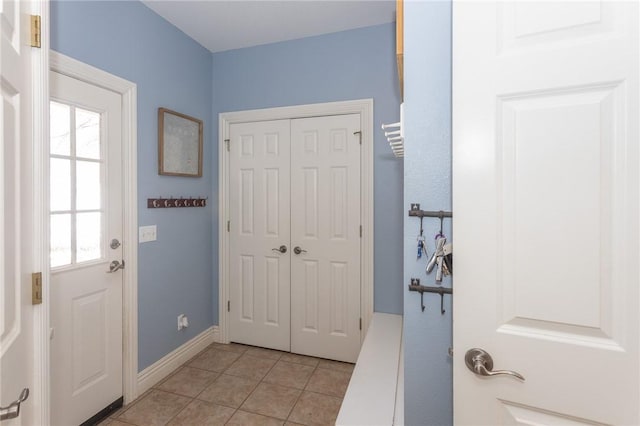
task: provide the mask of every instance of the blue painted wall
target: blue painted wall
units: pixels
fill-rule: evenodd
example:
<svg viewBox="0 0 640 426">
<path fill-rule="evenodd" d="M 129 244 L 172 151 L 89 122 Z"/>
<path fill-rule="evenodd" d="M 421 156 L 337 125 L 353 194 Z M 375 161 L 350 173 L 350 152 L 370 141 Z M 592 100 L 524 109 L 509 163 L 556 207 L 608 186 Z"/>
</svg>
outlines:
<svg viewBox="0 0 640 426">
<path fill-rule="evenodd" d="M 374 175 L 375 312 L 402 313 L 402 214 L 402 161 L 393 156 L 379 125 L 399 120 L 399 92 L 395 56 L 395 24 L 386 24 L 359 29 L 213 54 L 213 127 L 217 126 L 218 113 L 231 111 L 368 98 L 374 98 L 374 156 Z M 217 258 L 218 231 L 214 230 L 214 259 Z M 215 306 L 217 310 L 217 288 L 214 288 Z M 214 151 L 213 163 L 217 164 L 217 151 Z M 217 176 L 214 176 L 214 188 L 217 188 Z"/>
<path fill-rule="evenodd" d="M 212 160 L 212 111 L 211 104 L 212 82 L 212 54 L 139 2 L 67 1 L 52 1 L 51 6 L 51 43 L 52 49 L 136 83 L 138 92 L 138 209 L 139 226 L 156 224 L 158 228 L 158 241 L 139 245 L 139 278 L 138 282 L 139 312 L 139 370 L 143 369 L 212 325 L 217 315 L 212 305 L 213 289 L 212 264 L 217 260 L 212 255 L 212 202 L 205 208 L 151 210 L 146 208 L 146 198 L 161 196 L 207 196 L 214 200 L 212 177 L 216 172 Z M 204 120 L 204 175 L 200 178 L 158 176 L 157 172 L 157 107 L 166 107 Z M 176 318 L 179 313 L 188 314 L 190 324 L 188 329 L 178 332 Z"/>
<path fill-rule="evenodd" d="M 395 57 L 395 26 L 388 24 L 314 37 L 212 54 L 139 2 L 83 1 L 55 1 L 51 3 L 52 49 L 134 82 L 138 87 L 138 159 L 139 225 L 158 224 L 158 242 L 139 244 L 139 370 L 143 369 L 208 327 L 218 323 L 217 247 L 217 122 L 218 112 L 366 98 L 374 98 L 375 147 L 374 178 L 375 310 L 379 312 L 402 313 L 402 188 L 403 162 L 393 157 L 378 124 L 399 120 L 399 95 Z M 204 176 L 198 179 L 158 176 L 157 171 L 157 108 L 162 106 L 205 120 Z M 146 209 L 146 197 L 171 195 L 180 196 L 210 195 L 209 205 L 204 209 L 152 210 Z M 176 317 L 180 312 L 189 315 L 190 327 L 181 333 L 176 330 Z"/>
<path fill-rule="evenodd" d="M 404 14 L 405 18 L 405 98 L 404 115 L 405 151 L 404 206 L 407 211 L 411 203 L 420 203 L 423 210 L 451 210 L 451 5 L 449 1 L 430 1 L 426 2 L 405 2 Z M 440 297 L 436 294 L 424 294 L 426 310 L 421 313 L 419 293 L 408 292 L 406 285 L 411 277 L 420 278 L 423 285 L 434 285 L 434 273 L 425 275 L 426 258 L 416 261 L 416 239 L 419 229 L 419 219 L 404 217 L 404 289 L 405 397 L 405 424 L 410 425 L 452 425 L 452 363 L 446 352 L 451 345 L 451 297 L 445 296 L 445 315 L 440 315 Z M 439 220 L 425 218 L 424 222 L 429 254 L 433 253 L 433 237 L 439 228 Z M 445 221 L 445 233 L 451 242 L 451 219 Z M 444 286 L 451 286 L 451 280 L 446 280 Z"/>
</svg>

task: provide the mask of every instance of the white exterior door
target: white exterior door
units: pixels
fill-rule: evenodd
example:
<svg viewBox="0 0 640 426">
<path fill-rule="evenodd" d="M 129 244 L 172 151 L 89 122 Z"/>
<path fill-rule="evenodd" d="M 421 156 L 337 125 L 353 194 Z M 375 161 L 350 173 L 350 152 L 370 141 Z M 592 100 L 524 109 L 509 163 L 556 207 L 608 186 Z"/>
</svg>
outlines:
<svg viewBox="0 0 640 426">
<path fill-rule="evenodd" d="M 51 324 L 54 331 L 51 350 L 52 396 L 52 424 L 81 424 L 122 396 L 122 272 L 111 264 L 115 261 L 122 263 L 122 210 L 121 151 L 122 147 L 121 98 L 119 94 L 51 71 L 50 189 Z"/>
<path fill-rule="evenodd" d="M 35 260 L 38 254 L 34 251 L 33 168 L 35 139 L 33 109 L 40 107 L 33 104 L 32 79 L 42 77 L 32 75 L 31 48 L 28 44 L 29 3 L 3 0 L 0 4 L 0 118 L 0 265 L 0 406 L 6 407 L 16 400 L 26 387 L 32 396 L 21 405 L 19 418 L 3 421 L 3 425 L 36 424 L 39 408 L 34 403 L 44 395 L 36 395 L 34 369 L 40 360 L 33 359 L 35 343 L 39 336 L 34 336 L 34 307 L 32 303 L 31 273 L 36 271 Z"/>
<path fill-rule="evenodd" d="M 360 147 L 359 142 L 360 114 L 230 124 L 229 196 L 230 214 L 230 275 L 229 328 L 231 341 L 298 353 L 352 362 L 356 360 L 360 346 Z"/>
<path fill-rule="evenodd" d="M 289 119 L 252 123 L 234 124 L 230 126 L 230 172 L 229 181 L 230 203 L 230 305 L 230 335 L 233 341 L 286 351 L 290 349 L 290 194 L 290 132 Z"/>
<path fill-rule="evenodd" d="M 639 193 L 639 10 L 637 2 L 511 2 L 457 2 L 453 10 L 453 196 L 456 266 L 454 304 L 454 424 L 640 424 L 639 232 L 640 228 Z M 523 375 L 525 382 L 508 375 L 489 377 L 474 374 L 465 365 L 465 352 L 480 347 L 493 356 L 494 370 L 513 370 Z"/>
<path fill-rule="evenodd" d="M 292 145 L 291 188 L 292 269 L 291 282 L 291 352 L 351 362 L 356 362 L 360 347 L 360 171 L 360 115 L 347 115 L 296 119 L 291 122 Z"/>
</svg>

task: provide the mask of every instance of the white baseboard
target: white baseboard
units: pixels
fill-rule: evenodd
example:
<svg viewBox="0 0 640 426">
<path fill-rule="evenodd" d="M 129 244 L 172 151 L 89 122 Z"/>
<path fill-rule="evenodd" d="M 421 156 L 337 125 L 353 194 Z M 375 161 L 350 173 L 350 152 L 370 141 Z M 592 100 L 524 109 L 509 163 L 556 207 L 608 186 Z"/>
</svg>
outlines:
<svg viewBox="0 0 640 426">
<path fill-rule="evenodd" d="M 182 345 L 142 371 L 138 373 L 137 380 L 137 395 L 141 395 L 156 384 L 158 383 L 187 361 L 212 343 L 219 341 L 219 331 L 218 326 L 212 326 L 195 337 Z"/>
</svg>

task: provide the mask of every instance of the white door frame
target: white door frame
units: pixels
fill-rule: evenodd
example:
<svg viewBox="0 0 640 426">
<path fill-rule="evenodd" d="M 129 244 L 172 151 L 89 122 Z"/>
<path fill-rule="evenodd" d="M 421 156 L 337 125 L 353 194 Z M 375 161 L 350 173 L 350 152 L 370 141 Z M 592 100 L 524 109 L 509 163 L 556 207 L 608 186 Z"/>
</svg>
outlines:
<svg viewBox="0 0 640 426">
<path fill-rule="evenodd" d="M 127 263 L 123 273 L 123 394 L 125 404 L 134 400 L 138 393 L 138 307 L 137 299 L 138 287 L 138 243 L 137 220 L 137 85 L 133 83 L 54 51 L 50 51 L 50 70 L 120 94 L 122 99 L 122 127 L 123 219 L 123 257 Z M 44 175 L 47 184 L 43 186 L 48 193 L 48 176 Z M 48 143 L 43 153 L 48 160 Z"/>
<path fill-rule="evenodd" d="M 33 356 L 34 388 L 32 393 L 31 412 L 35 424 L 50 424 L 50 367 L 49 363 L 50 345 L 49 284 L 49 242 L 48 233 L 49 221 L 46 212 L 48 208 L 49 120 L 49 41 L 50 5 L 48 0 L 29 2 L 30 14 L 41 16 L 41 48 L 31 48 L 31 73 L 33 116 L 32 114 L 33 138 L 33 168 L 32 172 L 33 192 L 33 240 L 34 272 L 42 272 L 42 293 L 43 303 L 34 307 L 33 338 Z"/>
<path fill-rule="evenodd" d="M 219 243 L 219 320 L 220 342 L 229 343 L 229 314 L 227 310 L 227 302 L 229 298 L 229 234 L 226 229 L 229 218 L 229 154 L 226 148 L 225 140 L 229 139 L 229 129 L 231 124 L 238 123 L 349 114 L 360 114 L 361 120 L 361 223 L 363 230 L 361 242 L 361 309 L 362 325 L 361 342 L 363 341 L 373 314 L 374 291 L 373 284 L 373 239 L 374 235 L 373 188 L 374 179 L 373 164 L 374 155 L 373 120 L 373 99 L 312 104 L 224 113 L 219 114 L 218 163 L 219 175 L 219 212 L 218 221 Z"/>
</svg>

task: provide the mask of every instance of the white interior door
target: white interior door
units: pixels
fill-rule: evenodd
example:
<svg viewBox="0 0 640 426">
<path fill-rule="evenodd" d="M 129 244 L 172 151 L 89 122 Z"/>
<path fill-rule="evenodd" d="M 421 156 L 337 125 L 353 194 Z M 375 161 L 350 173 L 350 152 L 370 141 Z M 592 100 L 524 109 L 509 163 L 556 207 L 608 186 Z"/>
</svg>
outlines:
<svg viewBox="0 0 640 426">
<path fill-rule="evenodd" d="M 351 362 L 356 362 L 360 347 L 360 180 L 360 114 L 347 115 L 296 119 L 291 122 L 292 145 L 291 188 L 292 269 L 291 282 L 291 352 Z"/>
<path fill-rule="evenodd" d="M 6 407 L 16 400 L 26 387 L 33 394 L 35 390 L 34 365 L 34 308 L 32 304 L 31 273 L 35 272 L 34 263 L 32 191 L 33 158 L 32 79 L 31 68 L 31 54 L 27 42 L 29 15 L 28 5 L 24 2 L 0 1 L 0 118 L 0 228 L 0 406 Z M 22 404 L 19 417 L 2 423 L 7 425 L 34 424 L 37 413 L 33 401 L 42 396 L 33 396 Z"/>
<path fill-rule="evenodd" d="M 454 312 L 454 424 L 640 424 L 639 281 L 639 124 L 638 87 L 639 66 L 638 2 L 511 2 L 456 2 L 453 11 L 453 196 L 456 261 Z M 506 375 L 485 377 L 474 374 L 465 365 L 465 353 L 472 348 L 482 348 L 493 356 L 494 369 L 514 370 L 524 376 L 525 381 Z M 481 359 L 470 360 L 473 368 Z"/>
<path fill-rule="evenodd" d="M 360 114 L 230 124 L 229 186 L 230 224 L 230 284 L 229 319 L 230 341 L 304 354 L 352 362 L 356 360 L 360 347 L 360 208 Z"/>
<path fill-rule="evenodd" d="M 51 71 L 50 200 L 51 246 L 50 252 L 51 272 L 51 321 L 53 336 L 51 349 L 52 395 L 52 425 L 81 424 L 122 396 L 122 273 L 112 262 L 122 263 L 122 215 L 121 146 L 122 141 L 121 98 L 119 94 Z"/>
<path fill-rule="evenodd" d="M 290 132 L 289 119 L 262 122 L 235 124 L 230 126 L 229 192 L 230 196 L 230 280 L 229 325 L 231 340 L 238 342 L 286 351 L 290 351 L 290 182 Z"/>
</svg>

